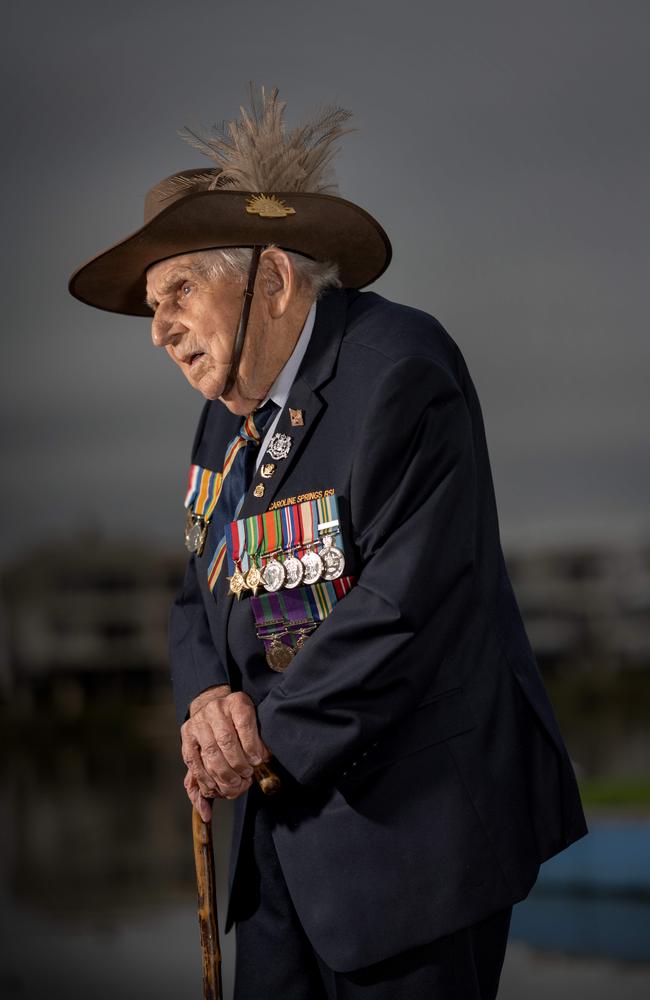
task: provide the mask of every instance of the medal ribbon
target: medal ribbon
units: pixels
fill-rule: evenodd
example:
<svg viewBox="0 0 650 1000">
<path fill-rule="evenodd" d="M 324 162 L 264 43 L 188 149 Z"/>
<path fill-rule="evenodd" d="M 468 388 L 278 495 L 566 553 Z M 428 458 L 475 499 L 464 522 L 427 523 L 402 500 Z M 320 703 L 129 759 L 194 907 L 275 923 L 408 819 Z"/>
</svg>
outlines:
<svg viewBox="0 0 650 1000">
<path fill-rule="evenodd" d="M 329 616 L 337 602 L 351 590 L 356 581 L 354 577 L 348 576 L 332 581 L 325 581 L 293 590 L 287 589 L 273 593 L 265 593 L 250 598 L 258 635 L 263 641 L 266 653 L 270 648 L 275 637 L 289 647 L 293 647 L 293 640 L 301 633 L 301 627 L 306 627 L 306 635 Z"/>
<path fill-rule="evenodd" d="M 259 629 L 277 631 L 277 624 L 293 625 L 306 624 L 312 622 L 309 605 L 301 591 L 307 588 L 300 588 L 296 591 L 287 590 L 270 593 L 251 598 L 256 622 Z"/>
<path fill-rule="evenodd" d="M 197 465 L 191 465 L 190 470 L 187 491 L 184 502 L 185 508 L 192 508 L 194 513 L 201 516 L 207 522 L 210 518 L 218 499 L 221 490 L 222 474 L 209 469 L 205 469 Z"/>
<path fill-rule="evenodd" d="M 349 575 L 333 581 L 322 581 L 313 585 L 290 589 L 286 589 L 273 593 L 264 593 L 250 598 L 256 623 L 259 630 L 266 630 L 280 623 L 312 623 L 319 624 L 327 618 L 338 601 L 350 591 L 357 580 Z"/>
<path fill-rule="evenodd" d="M 281 509 L 281 548 L 291 551 L 301 541 L 301 527 L 299 515 L 297 509 L 298 505 L 289 505 Z"/>
<path fill-rule="evenodd" d="M 254 562 L 262 544 L 263 538 L 262 515 L 257 514 L 250 517 L 241 522 L 243 526 L 245 538 L 245 550 L 250 562 Z"/>
<path fill-rule="evenodd" d="M 338 522 L 338 510 L 336 497 L 332 495 L 320 499 L 290 505 L 234 522 L 226 526 L 226 539 L 229 570 L 232 575 L 236 562 L 240 562 L 242 572 L 246 572 L 250 564 L 250 555 L 259 555 L 263 558 L 272 553 L 296 549 L 302 554 L 307 546 L 319 540 L 319 525 Z M 340 532 L 336 529 L 329 532 L 338 536 Z"/>
<path fill-rule="evenodd" d="M 184 502 L 186 508 L 192 507 L 194 513 L 201 516 L 208 523 L 220 496 L 223 482 L 230 470 L 238 452 L 250 442 L 260 440 L 252 418 L 251 414 L 246 419 L 242 428 L 228 446 L 224 460 L 223 471 L 217 472 L 194 464 L 189 467 L 188 486 Z"/>
</svg>

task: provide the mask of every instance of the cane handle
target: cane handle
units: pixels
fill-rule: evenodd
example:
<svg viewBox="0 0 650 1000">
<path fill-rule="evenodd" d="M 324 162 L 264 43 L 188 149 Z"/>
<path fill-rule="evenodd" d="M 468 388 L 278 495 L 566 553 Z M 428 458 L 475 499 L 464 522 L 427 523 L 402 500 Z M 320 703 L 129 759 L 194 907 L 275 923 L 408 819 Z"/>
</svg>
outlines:
<svg viewBox="0 0 650 1000">
<path fill-rule="evenodd" d="M 278 776 L 268 764 L 263 763 L 254 768 L 254 777 L 264 795 L 270 796 L 275 794 L 281 790 L 281 782 Z"/>
</svg>

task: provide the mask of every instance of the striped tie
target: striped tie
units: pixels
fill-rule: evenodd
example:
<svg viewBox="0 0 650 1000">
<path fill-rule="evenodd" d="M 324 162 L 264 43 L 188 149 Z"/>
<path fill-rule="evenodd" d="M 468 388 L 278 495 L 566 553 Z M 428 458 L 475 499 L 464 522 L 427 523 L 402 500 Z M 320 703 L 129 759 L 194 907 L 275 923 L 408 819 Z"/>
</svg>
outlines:
<svg viewBox="0 0 650 1000">
<path fill-rule="evenodd" d="M 211 538 L 216 547 L 208 567 L 208 581 L 210 590 L 213 590 L 220 573 L 226 553 L 225 525 L 236 519 L 242 506 L 254 472 L 258 449 L 278 409 L 278 405 L 269 400 L 266 404 L 245 419 L 236 436 L 231 440 L 226 451 L 217 501 L 211 519 Z"/>
</svg>

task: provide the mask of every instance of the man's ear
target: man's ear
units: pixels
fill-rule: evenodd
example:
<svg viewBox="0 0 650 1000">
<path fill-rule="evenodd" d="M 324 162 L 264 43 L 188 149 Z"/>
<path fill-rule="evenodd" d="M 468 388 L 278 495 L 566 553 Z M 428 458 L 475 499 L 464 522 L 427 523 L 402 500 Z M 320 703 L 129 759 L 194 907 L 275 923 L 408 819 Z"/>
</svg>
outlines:
<svg viewBox="0 0 650 1000">
<path fill-rule="evenodd" d="M 260 293 L 264 298 L 270 314 L 275 319 L 280 318 L 285 312 L 295 290 L 295 274 L 292 262 L 286 252 L 276 247 L 271 247 L 264 250 L 261 255 L 257 281 L 256 293 Z"/>
</svg>

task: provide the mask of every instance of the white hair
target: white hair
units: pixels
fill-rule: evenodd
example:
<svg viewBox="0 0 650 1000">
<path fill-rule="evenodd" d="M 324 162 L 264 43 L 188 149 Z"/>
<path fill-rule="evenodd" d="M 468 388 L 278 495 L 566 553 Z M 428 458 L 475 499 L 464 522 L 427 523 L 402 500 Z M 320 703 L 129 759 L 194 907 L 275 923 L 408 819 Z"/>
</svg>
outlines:
<svg viewBox="0 0 650 1000">
<path fill-rule="evenodd" d="M 244 281 L 248 275 L 253 251 L 246 247 L 209 249 L 191 254 L 197 259 L 192 268 L 209 280 L 228 278 Z M 338 264 L 330 261 L 323 262 L 317 261 L 297 253 L 285 251 L 291 260 L 299 287 L 306 289 L 314 298 L 318 298 L 326 289 L 341 287 Z"/>
</svg>

